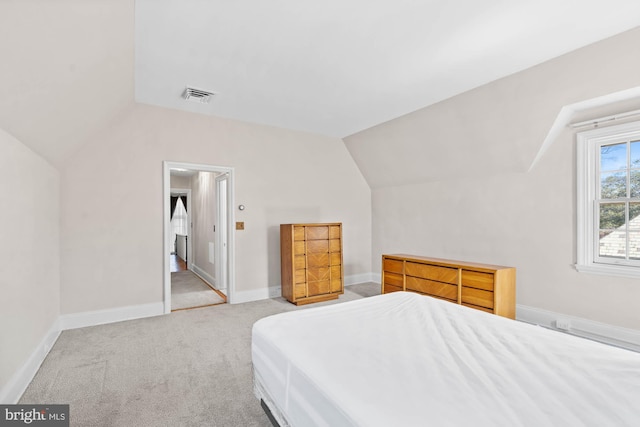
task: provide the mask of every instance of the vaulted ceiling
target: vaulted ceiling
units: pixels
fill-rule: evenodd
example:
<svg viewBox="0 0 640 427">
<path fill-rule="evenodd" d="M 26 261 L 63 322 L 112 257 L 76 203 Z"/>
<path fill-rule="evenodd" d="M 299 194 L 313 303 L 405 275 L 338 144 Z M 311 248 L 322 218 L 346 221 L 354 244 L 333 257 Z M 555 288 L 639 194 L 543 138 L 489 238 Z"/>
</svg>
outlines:
<svg viewBox="0 0 640 427">
<path fill-rule="evenodd" d="M 136 101 L 317 133 L 341 138 L 526 68 L 633 27 L 640 25 L 640 2 L 633 0 L 329 0 L 318 2 L 291 0 L 263 1 L 257 0 L 220 1 L 136 0 Z M 206 105 L 183 101 L 181 94 L 187 85 L 217 93 L 211 103 Z"/>
<path fill-rule="evenodd" d="M 334 136 L 343 137 L 418 109 L 596 41 L 640 25 L 640 3 L 636 0 L 411 0 L 365 0 L 309 2 L 290 0 L 263 1 L 143 0 L 1 0 L 0 5 L 0 126 L 57 166 L 95 134 L 138 102 Z M 209 105 L 184 101 L 180 96 L 187 85 L 217 93 Z"/>
<path fill-rule="evenodd" d="M 0 5 L 0 126 L 55 165 L 59 165 L 94 134 L 106 126 L 134 101 L 134 0 L 1 0 Z"/>
</svg>

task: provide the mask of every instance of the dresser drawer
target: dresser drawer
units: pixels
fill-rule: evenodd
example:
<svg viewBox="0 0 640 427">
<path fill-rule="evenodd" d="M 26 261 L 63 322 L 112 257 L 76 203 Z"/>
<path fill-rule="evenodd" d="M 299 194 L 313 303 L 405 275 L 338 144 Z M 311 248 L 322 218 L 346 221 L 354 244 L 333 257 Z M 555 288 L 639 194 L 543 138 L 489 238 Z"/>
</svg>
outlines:
<svg viewBox="0 0 640 427">
<path fill-rule="evenodd" d="M 386 272 L 391 272 L 401 274 L 403 274 L 404 262 L 402 261 L 390 259 L 384 259 L 383 266 L 383 270 Z"/>
<path fill-rule="evenodd" d="M 334 293 L 338 292 L 342 292 L 343 288 L 342 285 L 342 281 L 341 279 L 333 278 L 333 276 L 330 283 L 331 287 L 331 292 Z"/>
<path fill-rule="evenodd" d="M 308 282 L 324 280 L 328 280 L 330 276 L 330 267 L 318 267 L 314 268 L 307 268 L 307 280 Z"/>
<path fill-rule="evenodd" d="M 462 305 L 468 307 L 478 310 L 484 311 L 492 314 L 494 313 L 493 309 L 488 308 L 474 305 L 470 304 L 463 303 Z"/>
<path fill-rule="evenodd" d="M 341 237 L 341 228 L 342 227 L 333 225 L 334 226 L 330 226 L 329 231 L 329 238 L 332 239 L 340 239 Z"/>
<path fill-rule="evenodd" d="M 301 298 L 306 297 L 306 288 L 305 284 L 296 284 L 294 287 L 294 297 L 297 298 Z"/>
<path fill-rule="evenodd" d="M 411 262 L 405 262 L 405 274 L 408 276 L 412 276 L 421 278 L 425 278 L 457 285 L 458 281 L 458 269 Z"/>
<path fill-rule="evenodd" d="M 308 296 L 320 295 L 330 293 L 330 280 L 325 280 L 321 281 L 316 281 L 307 283 L 308 292 Z"/>
<path fill-rule="evenodd" d="M 384 279 L 384 284 L 387 285 L 387 284 L 400 287 L 401 288 L 404 286 L 403 281 L 403 275 L 394 273 L 386 272 L 385 270 Z"/>
<path fill-rule="evenodd" d="M 494 309 L 494 294 L 493 292 L 477 289 L 463 286 L 461 291 L 462 303 L 472 304 L 490 309 Z"/>
<path fill-rule="evenodd" d="M 299 227 L 294 227 L 294 240 L 297 241 L 305 240 L 305 227 L 301 226 L 297 226 Z"/>
<path fill-rule="evenodd" d="M 340 253 L 341 249 L 341 240 L 339 239 L 333 239 L 329 240 L 329 252 L 336 253 Z"/>
<path fill-rule="evenodd" d="M 334 253 L 330 253 L 330 265 L 340 265 L 342 264 L 341 253 L 339 252 L 332 252 Z"/>
<path fill-rule="evenodd" d="M 392 292 L 403 291 L 403 288 L 387 284 L 385 284 L 384 287 L 384 293 L 388 293 Z"/>
<path fill-rule="evenodd" d="M 461 280 L 462 286 L 465 286 L 490 291 L 494 291 L 494 275 L 490 273 L 479 272 L 466 270 L 462 270 L 462 275 Z"/>
<path fill-rule="evenodd" d="M 295 270 L 295 279 L 294 283 L 298 284 L 307 282 L 306 281 L 306 269 L 299 269 Z"/>
<path fill-rule="evenodd" d="M 342 267 L 339 265 L 335 266 L 331 266 L 330 269 L 331 278 L 333 279 L 342 277 Z"/>
<path fill-rule="evenodd" d="M 294 258 L 294 268 L 297 269 L 305 269 L 306 267 L 306 259 L 304 255 L 296 255 Z"/>
<path fill-rule="evenodd" d="M 458 294 L 458 289 L 457 285 L 440 282 L 408 276 L 406 279 L 406 289 L 409 291 L 414 291 L 452 300 L 457 302 Z"/>
<path fill-rule="evenodd" d="M 307 256 L 307 268 L 318 267 L 325 267 L 329 265 L 329 254 L 325 252 L 326 253 L 309 253 Z"/>
<path fill-rule="evenodd" d="M 306 254 L 321 253 L 325 253 L 329 252 L 329 240 L 310 240 L 306 242 Z"/>
<path fill-rule="evenodd" d="M 327 240 L 329 237 L 329 226 L 313 226 L 311 227 L 306 227 L 306 240 Z"/>
<path fill-rule="evenodd" d="M 294 245 L 294 254 L 297 255 L 304 255 L 306 252 L 306 248 L 305 241 L 295 241 L 293 247 Z"/>
</svg>

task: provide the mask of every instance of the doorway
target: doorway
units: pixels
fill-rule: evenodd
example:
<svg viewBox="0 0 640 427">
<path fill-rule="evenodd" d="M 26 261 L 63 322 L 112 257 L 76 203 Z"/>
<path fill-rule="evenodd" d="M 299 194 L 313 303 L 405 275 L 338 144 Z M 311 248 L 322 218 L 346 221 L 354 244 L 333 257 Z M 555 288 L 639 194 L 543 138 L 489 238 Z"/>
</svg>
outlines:
<svg viewBox="0 0 640 427">
<path fill-rule="evenodd" d="M 186 174 L 209 175 L 198 172 L 208 172 L 216 174 L 215 181 L 215 207 L 216 217 L 215 224 L 211 226 L 215 236 L 205 247 L 201 243 L 196 249 L 192 243 L 195 239 L 187 237 L 191 254 L 188 258 L 188 269 L 198 273 L 198 266 L 194 264 L 194 256 L 200 251 L 200 257 L 205 256 L 215 267 L 215 277 L 205 282 L 213 282 L 214 287 L 222 291 L 226 296 L 227 303 L 233 303 L 235 286 L 234 261 L 234 235 L 231 227 L 234 222 L 233 202 L 234 196 L 233 186 L 234 172 L 233 168 L 199 164 L 173 162 L 165 161 L 163 165 L 164 226 L 163 265 L 163 276 L 164 312 L 169 314 L 172 310 L 172 290 L 170 265 L 171 265 L 172 238 L 170 196 L 172 192 L 171 177 L 171 171 L 182 171 Z M 193 226 L 191 210 L 195 208 L 189 197 L 189 227 L 190 233 Z M 205 272 L 200 271 L 199 277 L 207 276 Z"/>
</svg>

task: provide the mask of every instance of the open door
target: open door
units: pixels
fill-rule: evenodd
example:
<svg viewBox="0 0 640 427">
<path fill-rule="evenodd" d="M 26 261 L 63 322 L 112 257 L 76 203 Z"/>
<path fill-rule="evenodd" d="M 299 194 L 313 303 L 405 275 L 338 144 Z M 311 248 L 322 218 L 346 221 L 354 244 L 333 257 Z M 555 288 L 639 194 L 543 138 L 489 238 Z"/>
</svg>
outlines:
<svg viewBox="0 0 640 427">
<path fill-rule="evenodd" d="M 215 257 L 216 287 L 227 296 L 228 282 L 228 251 L 229 247 L 228 242 L 228 191 L 229 175 L 225 173 L 215 177 L 216 186 L 217 222 L 215 230 L 216 234 L 215 239 L 216 248 L 215 249 Z"/>
</svg>

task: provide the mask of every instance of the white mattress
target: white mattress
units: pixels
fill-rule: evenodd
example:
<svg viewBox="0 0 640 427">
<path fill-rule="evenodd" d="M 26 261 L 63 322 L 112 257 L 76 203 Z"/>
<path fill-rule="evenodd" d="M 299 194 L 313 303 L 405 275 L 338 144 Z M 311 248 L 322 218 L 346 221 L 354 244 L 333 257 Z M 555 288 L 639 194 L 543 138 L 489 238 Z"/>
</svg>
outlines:
<svg viewBox="0 0 640 427">
<path fill-rule="evenodd" d="M 252 354 L 257 394 L 273 409 L 283 426 L 474 426 L 640 426 L 640 354 L 515 321 L 413 293 L 397 292 L 349 302 L 274 315 L 254 323 L 252 335 Z"/>
</svg>

